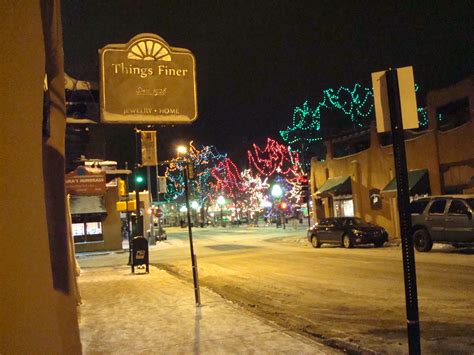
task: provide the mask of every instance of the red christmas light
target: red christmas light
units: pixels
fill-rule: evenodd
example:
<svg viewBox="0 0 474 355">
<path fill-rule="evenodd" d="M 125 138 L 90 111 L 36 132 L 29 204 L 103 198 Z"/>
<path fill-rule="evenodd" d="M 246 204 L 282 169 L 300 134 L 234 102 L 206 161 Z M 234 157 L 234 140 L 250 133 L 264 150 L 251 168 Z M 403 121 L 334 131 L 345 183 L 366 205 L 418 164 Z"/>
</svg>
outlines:
<svg viewBox="0 0 474 355">
<path fill-rule="evenodd" d="M 288 182 L 297 182 L 302 174 L 299 155 L 297 151 L 292 151 L 290 147 L 279 143 L 271 138 L 267 138 L 267 142 L 265 147 L 263 150 L 255 144 L 253 144 L 253 153 L 250 149 L 247 152 L 250 169 L 255 169 L 260 174 L 264 176 L 271 176 L 277 174 L 282 175 Z"/>
<path fill-rule="evenodd" d="M 227 158 L 222 161 L 215 167 L 211 170 L 211 174 L 217 182 L 211 183 L 214 191 L 223 193 L 224 195 L 235 197 L 236 194 L 245 190 L 245 185 L 242 179 L 239 171 L 235 164 L 230 158 Z"/>
</svg>

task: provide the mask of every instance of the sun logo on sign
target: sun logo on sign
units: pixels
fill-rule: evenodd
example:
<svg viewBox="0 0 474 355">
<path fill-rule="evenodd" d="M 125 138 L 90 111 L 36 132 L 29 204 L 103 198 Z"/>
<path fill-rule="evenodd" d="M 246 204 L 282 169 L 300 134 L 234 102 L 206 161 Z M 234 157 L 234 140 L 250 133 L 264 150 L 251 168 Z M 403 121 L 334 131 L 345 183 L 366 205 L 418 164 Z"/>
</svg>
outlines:
<svg viewBox="0 0 474 355">
<path fill-rule="evenodd" d="M 158 41 L 150 40 L 143 40 L 134 44 L 129 50 L 128 59 L 139 60 L 167 61 L 171 61 L 170 51 Z"/>
</svg>

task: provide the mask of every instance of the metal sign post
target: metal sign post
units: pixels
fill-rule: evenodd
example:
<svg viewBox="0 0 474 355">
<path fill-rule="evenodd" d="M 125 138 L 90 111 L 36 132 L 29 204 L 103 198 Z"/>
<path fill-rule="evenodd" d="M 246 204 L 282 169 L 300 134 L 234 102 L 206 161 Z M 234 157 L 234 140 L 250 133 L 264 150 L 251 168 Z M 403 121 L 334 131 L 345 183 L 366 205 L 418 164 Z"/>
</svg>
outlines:
<svg viewBox="0 0 474 355">
<path fill-rule="evenodd" d="M 142 220 L 140 214 L 140 195 L 136 178 L 137 177 L 140 165 L 139 163 L 140 159 L 140 151 L 139 147 L 140 135 L 140 131 L 135 127 L 136 159 L 134 170 L 135 182 L 136 208 L 136 227 L 135 236 L 143 236 L 143 227 Z"/>
<path fill-rule="evenodd" d="M 185 159 L 185 168 L 183 169 L 185 190 L 185 197 L 187 212 L 187 220 L 189 236 L 190 245 L 190 249 L 192 264 L 193 277 L 195 296 L 195 302 L 197 306 L 200 306 L 200 295 L 198 275 L 196 255 L 194 253 L 191 222 L 190 206 L 189 202 L 188 173 L 188 163 Z"/>
<path fill-rule="evenodd" d="M 127 230 L 127 234 L 129 246 L 129 255 L 128 264 L 126 265 L 131 265 L 131 258 L 132 254 L 131 245 L 131 234 L 130 221 L 129 200 L 129 184 L 130 184 L 129 180 L 129 176 L 127 173 L 125 181 L 125 187 L 126 201 L 125 199 L 126 205 L 126 216 Z M 125 169 L 129 170 L 128 169 L 128 162 L 125 162 Z"/>
<path fill-rule="evenodd" d="M 401 105 L 399 91 L 399 83 L 397 74 L 397 70 L 387 70 L 386 77 L 390 118 L 397 186 L 397 195 L 399 214 L 404 274 L 406 306 L 408 342 L 410 354 L 421 354 L 418 304 L 416 274 L 413 241 L 410 235 L 411 227 L 411 217 L 409 207 L 409 194 L 407 164 L 406 157 Z"/>
</svg>

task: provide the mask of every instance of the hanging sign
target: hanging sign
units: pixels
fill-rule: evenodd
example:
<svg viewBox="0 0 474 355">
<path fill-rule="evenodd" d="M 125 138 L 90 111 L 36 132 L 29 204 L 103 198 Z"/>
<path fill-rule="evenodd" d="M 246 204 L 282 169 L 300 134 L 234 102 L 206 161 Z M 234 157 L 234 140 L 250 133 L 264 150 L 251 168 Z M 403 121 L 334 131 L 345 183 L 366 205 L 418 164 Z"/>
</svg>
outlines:
<svg viewBox="0 0 474 355">
<path fill-rule="evenodd" d="M 144 33 L 136 36 L 125 44 L 109 44 L 100 50 L 101 119 L 102 123 L 118 123 L 169 124 L 190 123 L 197 119 L 196 81 L 195 76 L 195 59 L 192 53 L 186 49 L 171 47 L 166 43 L 164 39 L 154 34 Z"/>
<path fill-rule="evenodd" d="M 167 189 L 166 178 L 165 176 L 159 176 L 158 179 L 158 193 L 167 193 Z"/>
<path fill-rule="evenodd" d="M 380 191 L 380 189 L 370 189 L 369 191 L 369 195 L 370 205 L 372 210 L 378 210 L 382 209 L 382 199 Z"/>
<path fill-rule="evenodd" d="M 158 163 L 157 158 L 157 148 L 156 135 L 156 131 L 140 131 L 141 139 L 142 164 L 142 166 L 157 166 Z"/>
</svg>

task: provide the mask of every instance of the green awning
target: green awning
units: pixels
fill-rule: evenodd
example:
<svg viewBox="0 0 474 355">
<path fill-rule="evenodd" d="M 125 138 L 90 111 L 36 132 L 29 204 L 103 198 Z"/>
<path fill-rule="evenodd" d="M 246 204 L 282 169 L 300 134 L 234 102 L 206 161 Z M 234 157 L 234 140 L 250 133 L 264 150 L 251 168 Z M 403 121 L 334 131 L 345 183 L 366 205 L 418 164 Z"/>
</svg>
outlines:
<svg viewBox="0 0 474 355">
<path fill-rule="evenodd" d="M 332 195 L 336 196 L 341 195 L 351 195 L 352 193 L 351 179 L 350 176 L 341 176 L 343 177 L 330 178 L 317 190 L 316 195 Z"/>
<path fill-rule="evenodd" d="M 427 169 L 420 169 L 418 170 L 412 170 L 408 171 L 408 181 L 410 196 L 428 194 L 430 194 L 429 173 Z M 397 185 L 396 178 L 394 178 L 385 186 L 382 192 L 397 192 Z"/>
</svg>

